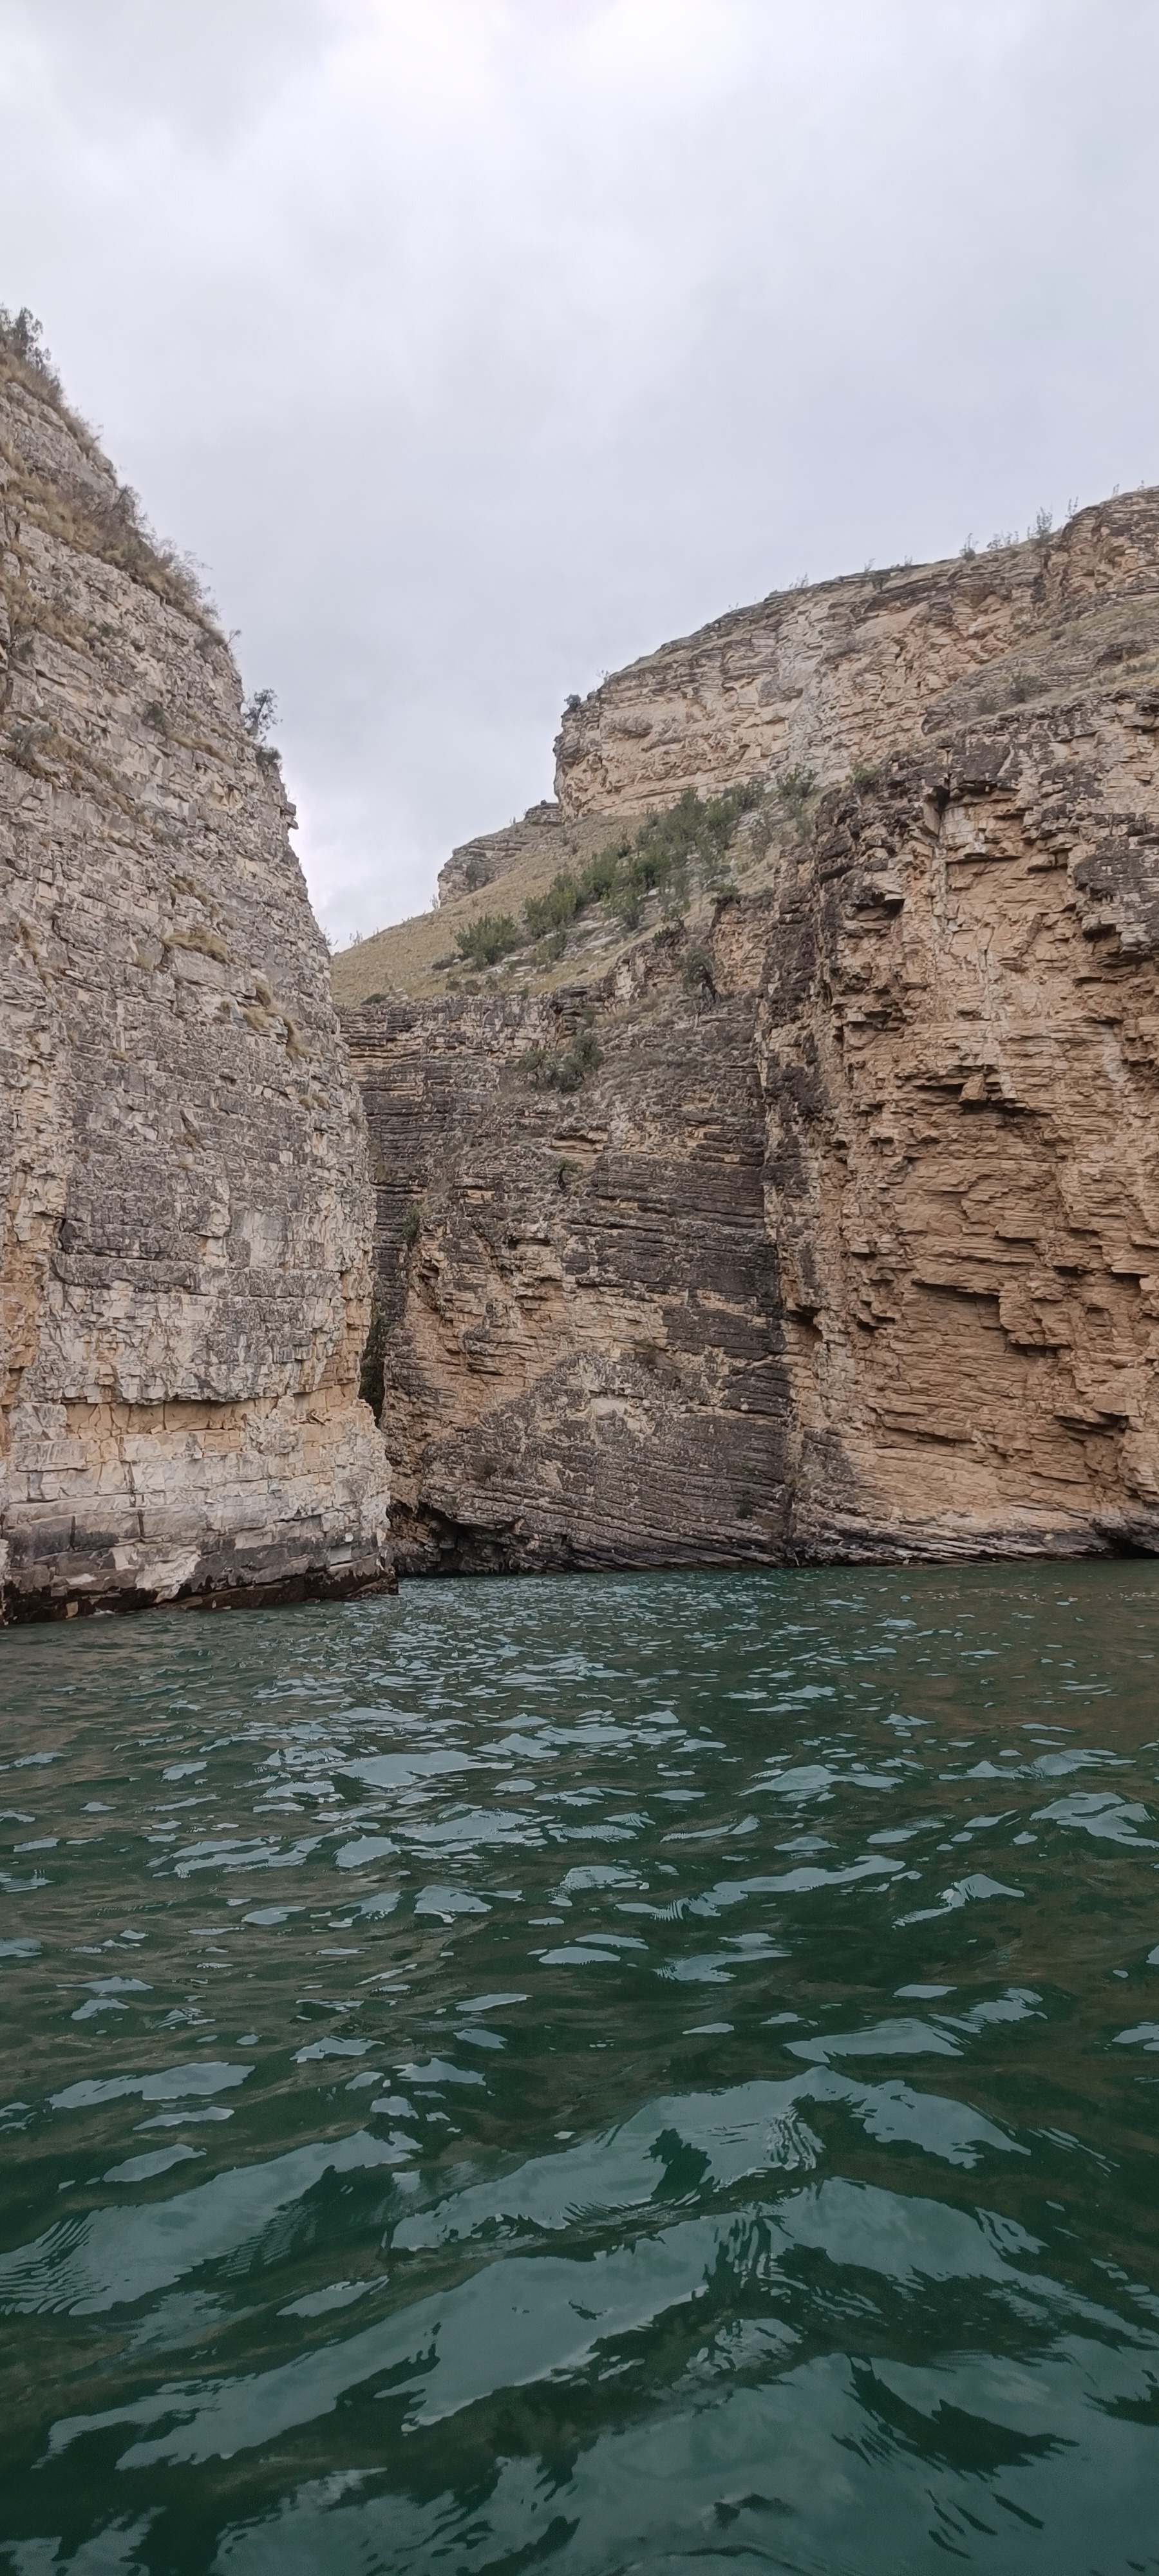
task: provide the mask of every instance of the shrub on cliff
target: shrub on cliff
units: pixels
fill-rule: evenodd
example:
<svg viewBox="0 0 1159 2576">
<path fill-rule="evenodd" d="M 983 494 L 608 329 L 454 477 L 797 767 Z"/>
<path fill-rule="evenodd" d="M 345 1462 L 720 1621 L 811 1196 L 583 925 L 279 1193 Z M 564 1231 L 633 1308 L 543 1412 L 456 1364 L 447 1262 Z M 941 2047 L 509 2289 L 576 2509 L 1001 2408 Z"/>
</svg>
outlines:
<svg viewBox="0 0 1159 2576">
<path fill-rule="evenodd" d="M 486 969 L 534 941 L 542 943 L 538 962 L 548 964 L 562 956 L 570 928 L 585 913 L 599 906 L 628 930 L 639 927 L 648 897 L 660 893 L 670 908 L 682 912 L 687 906 L 691 873 L 695 865 L 705 886 L 719 886 L 741 818 L 763 802 L 765 790 L 759 782 L 749 782 L 707 800 L 690 788 L 667 811 L 646 817 L 633 833 L 624 832 L 597 852 L 580 871 L 560 869 L 542 894 L 528 897 L 520 923 L 507 914 L 484 914 L 455 933 L 458 956 L 475 969 Z M 808 774 L 793 772 L 786 801 L 794 814 L 813 786 Z"/>
<path fill-rule="evenodd" d="M 590 1074 L 597 1070 L 604 1058 L 593 1028 L 580 1029 L 568 1048 L 558 1053 L 538 1043 L 528 1049 L 520 1060 L 520 1069 L 536 1088 L 557 1090 L 564 1093 L 573 1093 L 581 1087 Z"/>
<path fill-rule="evenodd" d="M 20 369 L 27 372 L 56 405 L 63 405 L 63 391 L 60 380 L 44 341 L 42 324 L 26 305 L 14 315 L 4 306 L 0 306 L 0 344 L 6 355 L 15 360 Z"/>
<path fill-rule="evenodd" d="M 265 769 L 281 770 L 281 754 L 270 737 L 278 721 L 276 692 L 265 686 L 243 701 L 241 712 L 242 726 L 254 746 L 259 764 Z"/>
<path fill-rule="evenodd" d="M 570 871 L 563 870 L 557 874 L 543 896 L 529 898 L 524 908 L 524 919 L 529 933 L 535 938 L 566 929 L 577 915 L 584 900 L 584 892 L 581 884 Z"/>
<path fill-rule="evenodd" d="M 118 568 L 197 621 L 209 638 L 223 640 L 193 562 L 157 537 L 143 513 L 137 493 L 110 476 L 103 490 L 89 481 L 51 480 L 27 468 L 18 457 L 10 457 L 5 496 L 51 535 Z M 68 425 L 84 454 L 107 474 L 107 464 L 89 427 L 68 406 L 39 321 L 26 305 L 15 314 L 0 305 L 0 375 L 16 381 L 54 409 Z"/>
<path fill-rule="evenodd" d="M 269 746 L 271 734 L 277 722 L 277 702 L 275 692 L 268 686 L 256 691 L 242 703 L 241 718 L 243 728 L 253 743 L 260 749 Z"/>
<path fill-rule="evenodd" d="M 524 935 L 510 915 L 484 914 L 456 933 L 456 943 L 460 956 L 467 962 L 479 968 L 493 965 L 524 944 Z"/>
<path fill-rule="evenodd" d="M 528 937 L 563 934 L 584 911 L 601 904 L 627 929 L 639 926 L 647 897 L 656 891 L 675 899 L 682 908 L 687 899 L 690 868 L 696 862 L 706 883 L 717 883 L 742 816 L 762 802 L 764 791 L 759 782 L 750 782 L 705 800 L 689 788 L 668 811 L 647 817 L 634 834 L 625 833 L 598 852 L 578 875 L 561 869 L 543 895 L 531 898 L 525 906 L 524 921 Z"/>
<path fill-rule="evenodd" d="M 577 1091 L 589 1076 L 598 1069 L 602 1061 L 602 1051 L 594 1032 L 590 1029 L 581 1032 L 558 1060 L 554 1074 L 554 1087 L 565 1093 Z"/>
<path fill-rule="evenodd" d="M 700 946 L 692 946 L 688 950 L 684 963 L 681 980 L 683 988 L 698 1003 L 714 1003 L 718 997 L 710 953 Z"/>
<path fill-rule="evenodd" d="M 806 767 L 798 765 L 784 770 L 776 783 L 776 793 L 779 800 L 790 815 L 796 817 L 802 814 L 815 790 L 816 784 L 815 773 Z"/>
</svg>

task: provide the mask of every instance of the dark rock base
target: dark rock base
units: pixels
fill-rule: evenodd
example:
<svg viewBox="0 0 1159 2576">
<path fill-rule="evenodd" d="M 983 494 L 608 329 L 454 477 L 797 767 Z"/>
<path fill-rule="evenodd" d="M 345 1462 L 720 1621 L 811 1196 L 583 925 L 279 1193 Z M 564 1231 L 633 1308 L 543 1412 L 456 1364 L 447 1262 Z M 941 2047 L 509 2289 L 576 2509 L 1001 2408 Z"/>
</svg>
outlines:
<svg viewBox="0 0 1159 2576">
<path fill-rule="evenodd" d="M 121 1615 L 156 1607 L 184 1610 L 226 1610 L 349 1600 L 398 1592 L 398 1579 L 394 1564 L 381 1556 L 364 1555 L 340 1567 L 322 1564 L 288 1567 L 280 1573 L 257 1566 L 249 1577 L 233 1569 L 233 1580 L 224 1580 L 220 1569 L 201 1568 L 173 1594 L 102 1574 L 55 1575 L 50 1584 L 9 1582 L 0 1598 L 0 1626 L 72 1619 L 78 1616 Z"/>
</svg>

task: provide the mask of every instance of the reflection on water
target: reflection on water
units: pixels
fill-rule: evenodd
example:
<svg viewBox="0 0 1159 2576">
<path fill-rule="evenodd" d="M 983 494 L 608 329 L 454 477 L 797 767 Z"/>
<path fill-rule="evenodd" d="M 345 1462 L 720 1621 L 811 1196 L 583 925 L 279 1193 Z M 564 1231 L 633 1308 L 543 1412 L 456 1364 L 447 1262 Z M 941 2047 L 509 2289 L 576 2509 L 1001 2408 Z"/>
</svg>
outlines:
<svg viewBox="0 0 1159 2576">
<path fill-rule="evenodd" d="M 4 2338 L 0 2553 L 19 2576 L 268 2576 L 702 2569 L 1082 2571 L 1159 2570 L 1159 1733 L 1154 1568 L 1131 1565 L 411 1585 L 395 1602 L 218 1617 L 160 1616 L 6 1635 L 0 1870 Z"/>
</svg>

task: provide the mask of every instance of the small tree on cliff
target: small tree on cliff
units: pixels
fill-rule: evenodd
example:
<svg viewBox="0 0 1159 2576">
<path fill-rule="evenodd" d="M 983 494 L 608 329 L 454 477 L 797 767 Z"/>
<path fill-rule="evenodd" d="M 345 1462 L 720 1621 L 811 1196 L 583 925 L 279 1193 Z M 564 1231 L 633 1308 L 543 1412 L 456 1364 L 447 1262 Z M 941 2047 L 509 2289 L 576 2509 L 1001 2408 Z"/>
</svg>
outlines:
<svg viewBox="0 0 1159 2576">
<path fill-rule="evenodd" d="M 271 737 L 278 720 L 276 692 L 267 687 L 256 691 L 242 703 L 241 719 L 243 727 L 255 747 L 259 762 L 265 766 L 280 767 L 280 753 Z"/>
</svg>

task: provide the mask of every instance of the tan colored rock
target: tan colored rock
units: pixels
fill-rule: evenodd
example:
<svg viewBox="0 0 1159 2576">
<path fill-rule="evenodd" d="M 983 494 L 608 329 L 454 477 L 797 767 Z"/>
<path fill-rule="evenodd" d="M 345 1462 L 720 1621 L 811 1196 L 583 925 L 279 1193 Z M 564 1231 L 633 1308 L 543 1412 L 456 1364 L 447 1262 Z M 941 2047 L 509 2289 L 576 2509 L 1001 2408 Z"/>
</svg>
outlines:
<svg viewBox="0 0 1159 2576">
<path fill-rule="evenodd" d="M 776 1277 L 762 1199 L 763 1113 L 755 1050 L 756 991 L 740 989 L 704 1013 L 683 987 L 680 942 L 641 947 L 624 994 L 572 992 L 527 1000 L 370 1004 L 348 1014 L 347 1034 L 365 1100 L 380 1181 L 376 1258 L 385 1334 L 385 1408 L 392 1462 L 392 1522 L 401 1568 L 486 1568 L 766 1560 L 782 1526 L 780 1456 L 787 1407 Z M 596 1035 L 602 1058 L 571 1095 L 530 1079 L 527 1061 L 537 1047 L 555 1064 Z"/>
<path fill-rule="evenodd" d="M 7 1618 L 168 1599 L 337 1592 L 386 1579 L 387 1474 L 383 1440 L 356 1389 L 368 1312 L 369 1200 L 364 1126 L 331 1004 L 326 955 L 286 833 L 292 818 L 276 763 L 247 737 L 232 657 L 177 566 L 148 543 L 112 472 L 41 371 L 0 347 L 0 1613 Z"/>
<path fill-rule="evenodd" d="M 826 787 L 949 724 L 1038 693 L 1048 659 L 1051 686 L 1070 690 L 1087 682 L 1099 651 L 1131 658 L 1136 640 L 1133 602 L 1153 595 L 1159 539 L 1159 499 L 1153 491 L 1083 511 L 1057 535 L 931 566 L 865 574 L 778 594 L 727 616 L 610 676 L 586 700 L 569 702 L 556 743 L 556 792 L 566 821 L 594 811 L 611 816 L 667 806 L 690 785 L 701 793 L 790 769 L 810 771 Z"/>
<path fill-rule="evenodd" d="M 385 1387 L 403 1561 L 418 1566 L 768 1562 L 812 1558 L 1059 1554 L 1159 1548 L 1159 502 L 1151 491 L 1083 513 L 1055 540 L 763 603 L 616 675 L 564 721 L 557 784 L 566 816 L 624 818 L 755 776 L 774 781 L 759 831 L 741 843 L 735 890 L 601 951 L 582 933 L 548 980 L 517 959 L 468 997 L 364 1002 L 345 1022 L 376 1154 Z M 567 1093 L 551 1077 L 587 1032 L 592 1059 Z"/>
<path fill-rule="evenodd" d="M 834 795 L 781 903 L 794 935 L 771 946 L 757 1041 L 768 1114 L 767 1213 L 781 1256 L 785 1325 L 801 1433 L 794 1510 L 811 1548 L 840 1553 L 882 1543 L 965 1551 L 1159 1544 L 1159 1342 L 1147 1288 L 1159 1244 L 1159 757 L 1159 697 L 1118 684 L 1112 696 L 1014 718 L 889 765 L 871 794 Z"/>
</svg>

